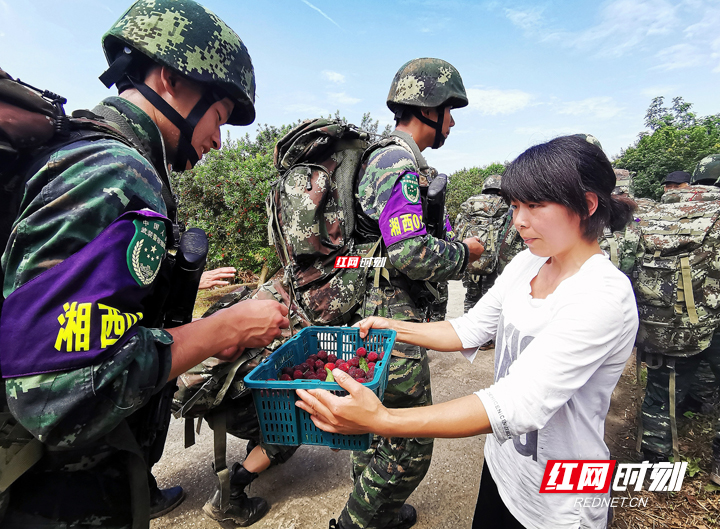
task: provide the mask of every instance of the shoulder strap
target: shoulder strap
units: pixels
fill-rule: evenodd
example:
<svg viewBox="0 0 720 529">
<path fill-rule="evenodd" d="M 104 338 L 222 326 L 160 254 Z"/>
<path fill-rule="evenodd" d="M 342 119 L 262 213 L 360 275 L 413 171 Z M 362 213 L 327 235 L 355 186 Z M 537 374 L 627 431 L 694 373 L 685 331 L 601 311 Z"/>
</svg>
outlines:
<svg viewBox="0 0 720 529">
<path fill-rule="evenodd" d="M 150 158 L 141 141 L 127 121 L 117 112 L 104 105 L 98 105 L 90 111 L 117 127 L 121 135 L 129 141 L 131 146 L 135 148 L 143 157 L 149 160 Z M 177 209 L 177 201 L 170 189 L 170 185 L 163 170 L 159 174 L 162 185 L 162 196 L 168 210 L 168 217 L 175 223 L 175 213 Z"/>
</svg>

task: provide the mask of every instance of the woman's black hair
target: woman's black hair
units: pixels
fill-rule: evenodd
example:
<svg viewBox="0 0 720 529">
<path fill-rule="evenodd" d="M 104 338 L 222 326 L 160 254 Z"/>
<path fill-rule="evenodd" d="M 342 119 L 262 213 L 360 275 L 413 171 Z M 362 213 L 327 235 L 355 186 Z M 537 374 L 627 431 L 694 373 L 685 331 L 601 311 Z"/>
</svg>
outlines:
<svg viewBox="0 0 720 529">
<path fill-rule="evenodd" d="M 516 158 L 504 171 L 501 184 L 501 193 L 508 202 L 536 203 L 551 202 L 563 205 L 580 217 L 585 239 L 590 240 L 596 239 L 602 234 L 605 227 L 617 232 L 630 222 L 636 204 L 629 198 L 611 195 L 617 181 L 614 171 L 603 150 L 579 135 L 558 137 L 548 142 L 531 147 Z M 598 199 L 598 206 L 593 214 L 589 215 L 586 197 L 587 192 L 595 193 Z"/>
</svg>

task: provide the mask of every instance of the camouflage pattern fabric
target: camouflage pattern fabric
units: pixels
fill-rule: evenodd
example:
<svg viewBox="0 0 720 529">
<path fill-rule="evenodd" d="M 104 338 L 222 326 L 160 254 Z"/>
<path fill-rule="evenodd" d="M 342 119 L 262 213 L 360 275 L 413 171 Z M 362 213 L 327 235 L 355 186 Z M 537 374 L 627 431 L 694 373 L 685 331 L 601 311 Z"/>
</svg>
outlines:
<svg viewBox="0 0 720 529">
<path fill-rule="evenodd" d="M 246 349 L 241 357 L 232 364 L 238 366 L 232 381 L 226 388 L 226 392 L 218 399 L 219 393 L 226 383 L 226 376 L 214 376 L 221 372 L 227 374 L 227 370 L 221 371 L 224 366 L 231 365 L 211 357 L 178 378 L 178 389 L 173 400 L 173 408 L 176 417 L 190 419 L 199 417 L 207 421 L 210 427 L 214 429 L 214 423 L 219 413 L 225 413 L 227 432 L 239 438 L 248 440 L 261 445 L 273 464 L 285 463 L 298 448 L 293 446 L 270 445 L 261 441 L 261 433 L 254 404 L 251 393 L 244 383 L 244 377 L 264 359 L 277 349 L 294 334 L 311 324 L 295 302 L 291 305 L 287 287 L 278 280 L 270 280 L 252 292 L 244 287 L 226 295 L 206 311 L 203 317 L 207 317 L 223 309 L 248 299 L 275 300 L 290 307 L 289 316 L 292 328 L 282 330 L 282 335 L 266 347 Z"/>
<path fill-rule="evenodd" d="M 273 241 L 296 297 L 314 324 L 343 324 L 356 309 L 362 298 L 368 267 L 335 268 L 335 257 L 366 255 L 356 251 L 354 240 L 353 188 L 362 155 L 369 143 L 369 134 L 354 127 L 335 120 L 318 119 L 305 121 L 292 130 L 277 143 L 274 156 L 275 165 L 281 176 L 274 184 L 267 202 L 267 207 Z"/>
<path fill-rule="evenodd" d="M 439 298 L 431 304 L 429 312 L 429 321 L 444 321 L 446 317 L 449 294 L 449 286 L 447 281 L 437 284 L 437 290 L 439 294 Z"/>
<path fill-rule="evenodd" d="M 463 275 L 462 283 L 466 290 L 464 301 L 464 313 L 466 313 L 477 304 L 493 285 L 498 275 L 497 271 L 487 275 L 474 275 L 467 272 Z"/>
<path fill-rule="evenodd" d="M 645 397 L 642 406 L 643 435 L 642 440 L 642 447 L 644 451 L 649 451 L 666 457 L 672 455 L 672 438 L 670 425 L 669 394 L 669 383 L 670 371 L 666 357 L 661 366 L 654 368 L 648 367 L 647 385 Z M 711 391 L 717 388 L 717 380 L 720 380 L 720 334 L 716 334 L 710 346 L 700 353 L 693 356 L 682 358 L 675 358 L 675 390 L 677 407 L 680 407 L 683 400 L 691 395 L 691 388 L 700 382 L 697 376 L 701 364 L 706 362 L 715 378 L 710 381 L 711 386 L 707 389 Z M 716 424 L 716 433 L 713 443 L 713 450 L 715 457 L 720 457 L 720 416 Z"/>
<path fill-rule="evenodd" d="M 660 202 L 669 204 L 674 203 L 700 201 L 720 201 L 720 188 L 713 185 L 691 185 L 683 188 L 673 189 L 666 192 L 661 196 Z"/>
<path fill-rule="evenodd" d="M 384 439 L 376 438 L 370 451 L 353 453 L 353 471 L 354 489 L 339 519 L 340 524 L 347 528 L 384 528 L 394 520 L 401 506 L 424 477 L 431 463 L 433 439 Z M 417 305 L 418 296 L 411 295 L 411 280 L 425 280 L 439 282 L 458 278 L 464 270 L 466 247 L 461 243 L 444 241 L 427 234 L 421 237 L 407 238 L 387 248 L 391 266 L 389 283 L 384 277 L 379 279 L 377 288 L 369 278 L 364 305 L 356 318 L 377 315 L 405 321 L 424 321 L 424 308 Z M 419 175 L 417 185 L 427 185 L 434 175 L 411 136 L 395 131 L 393 143 L 380 147 L 370 154 L 360 173 L 358 187 L 358 203 L 364 214 L 377 223 L 402 175 L 410 171 Z M 398 408 L 423 406 L 432 404 L 430 377 L 426 349 L 397 342 L 393 351 L 389 379 L 384 400 L 385 405 Z"/>
<path fill-rule="evenodd" d="M 508 205 L 502 197 L 496 194 L 480 194 L 469 198 L 461 204 L 461 210 L 456 222 L 458 238 L 462 240 L 469 237 L 476 236 L 486 249 L 480 258 L 468 266 L 468 272 L 477 275 L 489 275 L 496 270 L 499 250 L 501 243 L 500 238 L 507 219 Z"/>
<path fill-rule="evenodd" d="M 708 347 L 713 334 L 720 323 L 720 272 L 715 265 L 720 253 L 720 227 L 717 223 L 720 213 L 715 202 L 694 201 L 656 204 L 646 208 L 642 205 L 626 231 L 625 239 L 629 244 L 623 253 L 636 244 L 631 240 L 634 236 L 638 241 L 634 254 L 635 264 L 632 275 L 640 320 L 637 342 L 638 347 L 648 353 L 685 357 L 698 353 Z"/>
<path fill-rule="evenodd" d="M 209 84 L 221 88 L 236 104 L 227 123 L 233 125 L 248 125 L 254 121 L 255 79 L 253 66 L 246 47 L 236 33 L 213 13 L 192 0 L 139 0 L 129 8 L 103 37 L 102 44 L 109 63 L 113 62 L 127 46 L 140 52 L 158 63 L 169 67 L 197 82 Z"/>
<path fill-rule="evenodd" d="M 714 154 L 705 157 L 699 161 L 691 177 L 691 184 L 713 185 L 717 185 L 720 180 L 720 154 Z"/>
<path fill-rule="evenodd" d="M 387 99 L 387 104 L 391 111 L 395 111 L 399 105 L 433 108 L 443 105 L 449 105 L 454 108 L 461 108 L 468 105 L 468 100 L 461 76 L 455 67 L 443 60 L 431 58 L 421 58 L 409 61 L 398 70 L 392 82 Z"/>
<path fill-rule="evenodd" d="M 375 436 L 369 450 L 352 454 L 354 488 L 337 522 L 345 529 L 379 529 L 392 526 L 402 505 L 421 482 L 430 466 L 434 440 L 430 438 L 384 438 Z M 400 343 L 396 343 L 389 369 L 389 379 L 384 398 L 384 405 L 391 408 L 405 408 L 432 405 L 428 359 L 424 348 Z M 409 358 L 420 355 L 419 359 Z"/>
<path fill-rule="evenodd" d="M 130 522 L 130 502 L 125 455 L 108 446 L 103 437 L 127 417 L 132 429 L 139 426 L 136 414 L 166 383 L 170 370 L 172 337 L 163 330 L 140 327 L 139 331 L 112 358 L 86 368 L 6 380 L 6 395 L 11 411 L 31 433 L 47 446 L 46 456 L 11 487 L 9 518 L 28 516 L 43 518 L 50 528 L 56 523 L 101 525 L 105 527 L 120 527 Z M 113 96 L 102 103 L 121 115 L 147 147 L 149 158 L 145 159 L 135 150 L 115 140 L 81 141 L 61 149 L 29 180 L 20 215 L 11 234 L 12 243 L 1 259 L 4 276 L 3 292 L 5 296 L 81 249 L 122 213 L 132 200 L 160 213 L 167 213 L 161 195 L 161 175 L 166 172 L 163 143 L 157 127 L 138 107 Z"/>
<path fill-rule="evenodd" d="M 629 171 L 624 169 L 614 169 L 616 177 L 616 185 L 613 191 L 613 195 L 623 195 L 631 196 L 631 187 L 632 181 L 631 176 Z"/>
</svg>

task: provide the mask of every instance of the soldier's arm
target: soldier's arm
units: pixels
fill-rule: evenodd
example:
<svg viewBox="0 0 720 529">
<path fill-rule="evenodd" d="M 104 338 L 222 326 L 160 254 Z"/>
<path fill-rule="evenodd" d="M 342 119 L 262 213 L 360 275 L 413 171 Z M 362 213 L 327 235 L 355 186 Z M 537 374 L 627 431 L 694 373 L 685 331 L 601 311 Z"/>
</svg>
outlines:
<svg viewBox="0 0 720 529">
<path fill-rule="evenodd" d="M 12 233 L 13 243 L 2 259 L 5 273 L 4 292 L 6 297 L 17 289 L 80 250 L 121 214 L 133 198 L 163 215 L 166 210 L 160 196 L 160 182 L 146 160 L 135 151 L 117 142 L 102 141 L 76 144 L 53 155 L 52 161 L 29 181 L 31 201 L 25 205 Z M 139 408 L 167 382 L 170 371 L 172 337 L 165 331 L 140 326 L 124 345 L 107 360 L 82 368 L 6 379 L 6 392 L 11 409 L 25 426 L 42 441 L 63 446 L 72 446 L 107 433 L 123 418 Z M 82 286 L 83 281 L 76 279 L 68 285 Z M 31 347 L 35 337 L 29 336 L 28 341 Z"/>
</svg>

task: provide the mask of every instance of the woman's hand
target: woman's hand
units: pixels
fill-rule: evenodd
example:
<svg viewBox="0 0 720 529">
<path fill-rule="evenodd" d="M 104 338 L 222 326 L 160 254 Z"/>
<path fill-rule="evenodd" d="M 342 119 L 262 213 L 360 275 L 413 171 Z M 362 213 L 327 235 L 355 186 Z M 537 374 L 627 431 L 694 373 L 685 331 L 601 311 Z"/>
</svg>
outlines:
<svg viewBox="0 0 720 529">
<path fill-rule="evenodd" d="M 349 434 L 380 433 L 388 415 L 388 411 L 382 404 L 373 391 L 354 380 L 346 373 L 338 368 L 332 371 L 335 381 L 350 394 L 343 397 L 339 397 L 325 390 L 320 389 L 306 390 L 299 389 L 295 391 L 301 400 L 296 401 L 296 406 L 309 413 L 314 424 L 322 430 L 333 433 Z M 383 318 L 368 318 L 372 320 L 383 320 Z"/>
<path fill-rule="evenodd" d="M 354 327 L 358 327 L 360 329 L 359 333 L 361 338 L 363 339 L 367 337 L 368 333 L 371 328 L 378 329 L 392 329 L 393 320 L 380 317 L 372 316 L 362 320 L 354 325 Z"/>
</svg>

